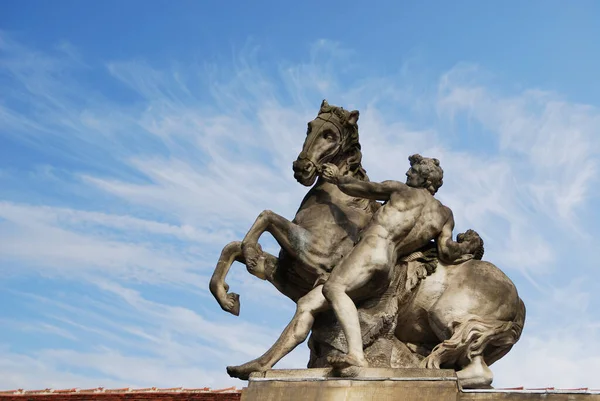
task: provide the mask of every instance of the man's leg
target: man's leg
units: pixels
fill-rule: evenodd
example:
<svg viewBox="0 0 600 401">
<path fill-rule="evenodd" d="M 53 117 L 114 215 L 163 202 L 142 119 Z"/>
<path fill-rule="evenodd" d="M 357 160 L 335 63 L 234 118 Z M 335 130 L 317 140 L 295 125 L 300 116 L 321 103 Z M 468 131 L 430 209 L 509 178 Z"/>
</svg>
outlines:
<svg viewBox="0 0 600 401">
<path fill-rule="evenodd" d="M 358 312 L 354 302 L 347 293 L 360 289 L 367 284 L 375 272 L 389 267 L 387 242 L 380 238 L 366 237 L 361 240 L 347 257 L 332 272 L 323 289 L 323 294 L 330 303 L 343 330 L 348 344 L 348 352 L 346 356 L 333 361 L 341 367 L 345 365 L 352 366 L 367 366 L 363 351 L 362 335 L 358 316 Z"/>
<path fill-rule="evenodd" d="M 323 285 L 316 287 L 303 297 L 298 300 L 296 312 L 294 316 L 279 338 L 271 348 L 264 354 L 260 357 L 256 359 L 239 366 L 231 366 L 227 367 L 227 371 L 230 376 L 242 379 L 247 379 L 252 372 L 269 370 L 277 362 L 305 340 L 311 330 L 314 320 L 316 314 L 328 308 L 328 304 L 322 292 Z"/>
</svg>

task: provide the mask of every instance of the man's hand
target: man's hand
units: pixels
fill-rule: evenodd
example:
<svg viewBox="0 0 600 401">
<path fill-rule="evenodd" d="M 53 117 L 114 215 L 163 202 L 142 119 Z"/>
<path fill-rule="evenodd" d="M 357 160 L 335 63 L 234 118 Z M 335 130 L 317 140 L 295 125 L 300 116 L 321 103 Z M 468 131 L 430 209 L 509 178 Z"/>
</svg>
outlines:
<svg viewBox="0 0 600 401">
<path fill-rule="evenodd" d="M 329 163 L 327 163 L 322 166 L 322 169 L 321 174 L 325 181 L 329 182 L 333 184 L 337 185 L 339 181 L 340 173 L 338 167 L 333 164 Z"/>
</svg>

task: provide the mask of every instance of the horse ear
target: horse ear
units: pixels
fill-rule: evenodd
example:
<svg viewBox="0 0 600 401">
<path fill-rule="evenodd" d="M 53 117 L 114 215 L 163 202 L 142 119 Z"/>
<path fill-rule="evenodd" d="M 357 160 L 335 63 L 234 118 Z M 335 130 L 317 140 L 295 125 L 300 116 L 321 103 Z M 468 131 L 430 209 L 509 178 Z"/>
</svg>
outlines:
<svg viewBox="0 0 600 401">
<path fill-rule="evenodd" d="M 357 122 L 359 118 L 359 111 L 357 110 L 353 110 L 355 111 L 351 111 L 347 120 L 348 123 L 352 125 L 355 125 Z"/>
<path fill-rule="evenodd" d="M 324 108 L 328 108 L 329 106 L 329 105 L 326 99 L 323 99 L 322 103 L 321 104 L 320 109 L 323 110 Z"/>
</svg>

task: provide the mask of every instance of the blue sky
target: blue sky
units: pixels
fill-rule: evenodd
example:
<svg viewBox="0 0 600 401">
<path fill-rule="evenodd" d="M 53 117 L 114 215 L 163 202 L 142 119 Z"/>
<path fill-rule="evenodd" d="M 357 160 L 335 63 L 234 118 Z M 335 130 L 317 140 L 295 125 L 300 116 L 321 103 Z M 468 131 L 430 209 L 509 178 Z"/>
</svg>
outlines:
<svg viewBox="0 0 600 401">
<path fill-rule="evenodd" d="M 0 4 L 0 303 L 0 388 L 161 386 L 218 387 L 244 384 L 227 377 L 224 367 L 257 357 L 273 342 L 293 313 L 294 304 L 237 265 L 228 282 L 243 298 L 240 318 L 223 313 L 208 292 L 207 283 L 222 246 L 243 236 L 259 212 L 266 208 L 291 218 L 307 189 L 294 182 L 290 165 L 300 151 L 307 121 L 314 117 L 322 100 L 361 112 L 359 123 L 365 166 L 372 180 L 403 179 L 408 155 L 417 152 L 440 159 L 446 176 L 438 197 L 455 211 L 458 232 L 474 227 L 486 241 L 486 257 L 513 278 L 529 310 L 523 337 L 508 356 L 493 366 L 496 386 L 600 387 L 600 323 L 596 253 L 599 243 L 598 153 L 600 149 L 600 44 L 599 3 L 591 1 L 411 2 L 270 2 L 126 1 L 5 1 Z M 308 354 L 304 344 L 276 366 L 305 367 Z M 266 248 L 274 250 L 273 242 L 265 238 Z"/>
</svg>

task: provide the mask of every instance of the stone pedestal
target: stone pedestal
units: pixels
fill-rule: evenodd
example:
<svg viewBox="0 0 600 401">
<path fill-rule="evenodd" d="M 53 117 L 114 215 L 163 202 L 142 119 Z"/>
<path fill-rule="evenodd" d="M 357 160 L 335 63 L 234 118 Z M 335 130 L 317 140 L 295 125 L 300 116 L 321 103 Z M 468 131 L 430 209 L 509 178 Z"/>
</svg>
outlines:
<svg viewBox="0 0 600 401">
<path fill-rule="evenodd" d="M 540 401 L 600 401 L 600 390 L 578 389 L 563 390 L 551 388 L 545 389 L 497 389 L 465 390 L 461 388 L 454 371 L 449 370 L 371 368 L 361 369 L 360 375 L 353 378 L 332 377 L 331 369 L 325 369 L 271 370 L 263 373 L 253 374 L 250 378 L 248 387 L 243 390 L 241 401 L 395 401 Z"/>
<path fill-rule="evenodd" d="M 348 378 L 333 377 L 330 369 L 271 370 L 263 373 L 253 374 L 250 378 L 248 387 L 242 392 L 242 401 L 281 401 L 286 400 L 337 401 L 458 401 L 458 385 L 455 371 L 449 370 L 406 369 L 368 368 L 362 370 L 358 377 Z"/>
</svg>

